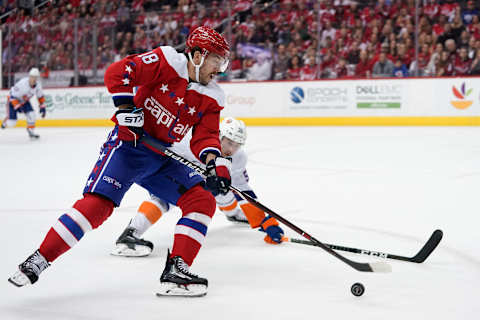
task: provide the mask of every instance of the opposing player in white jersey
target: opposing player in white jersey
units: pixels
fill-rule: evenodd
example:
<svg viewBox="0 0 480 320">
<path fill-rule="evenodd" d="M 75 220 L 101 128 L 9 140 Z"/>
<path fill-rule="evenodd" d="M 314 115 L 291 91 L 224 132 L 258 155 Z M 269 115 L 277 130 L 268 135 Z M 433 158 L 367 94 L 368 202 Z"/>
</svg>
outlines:
<svg viewBox="0 0 480 320">
<path fill-rule="evenodd" d="M 136 216 L 132 219 L 127 227 L 116 241 L 116 246 L 111 253 L 118 256 L 136 257 L 149 255 L 153 249 L 153 243 L 140 238 L 146 230 L 152 226 L 169 208 L 168 203 L 157 196 L 151 195 L 150 199 L 145 201 L 139 206 Z M 246 140 L 246 128 L 243 121 L 229 117 L 224 119 L 220 125 L 220 137 L 222 156 L 231 158 L 232 162 L 231 173 L 231 178 L 233 186 L 255 198 L 257 198 L 248 183 L 249 179 L 246 168 L 247 160 L 247 154 L 242 148 Z M 283 230 L 278 226 L 278 222 L 272 217 L 267 216 L 263 212 L 230 191 L 224 195 L 220 194 L 215 197 L 218 207 L 230 221 L 250 224 L 251 228 L 258 228 L 268 234 L 263 238 L 266 242 L 274 244 L 282 243 Z M 173 145 L 170 149 L 188 159 L 201 165 L 191 151 L 190 146 L 191 132 L 189 132 L 181 142 Z"/>
<path fill-rule="evenodd" d="M 6 106 L 6 117 L 3 121 L 1 127 L 3 129 L 15 126 L 17 122 L 17 113 L 24 113 L 27 121 L 27 131 L 30 138 L 34 139 L 38 139 L 39 135 L 34 133 L 35 124 L 36 120 L 35 113 L 29 100 L 35 95 L 37 97 L 39 104 L 39 111 L 43 119 L 46 115 L 45 98 L 43 93 L 41 84 L 38 80 L 40 73 L 37 68 L 32 68 L 29 72 L 29 76 L 21 79 L 11 88 Z"/>
</svg>

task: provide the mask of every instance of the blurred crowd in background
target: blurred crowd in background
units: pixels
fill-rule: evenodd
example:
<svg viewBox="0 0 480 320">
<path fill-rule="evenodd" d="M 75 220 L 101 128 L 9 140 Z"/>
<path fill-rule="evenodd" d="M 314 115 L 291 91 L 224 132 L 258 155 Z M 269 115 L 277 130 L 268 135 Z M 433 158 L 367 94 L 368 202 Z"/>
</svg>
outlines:
<svg viewBox="0 0 480 320">
<path fill-rule="evenodd" d="M 381 0 L 374 1 L 324 0 L 235 1 L 185 0 L 132 0 L 110 1 L 105 0 L 31 1 L 36 7 L 18 7 L 18 1 L 1 1 L 2 21 L 3 73 L 23 72 L 34 66 L 41 68 L 43 77 L 56 70 L 103 70 L 111 63 L 129 54 L 144 52 L 161 45 L 171 45 L 182 51 L 185 39 L 190 31 L 200 25 L 210 26 L 223 33 L 232 47 L 229 72 L 219 76 L 219 80 L 310 80 L 328 78 L 354 78 L 432 76 L 463 76 L 480 74 L 480 1 L 421 0 Z"/>
</svg>

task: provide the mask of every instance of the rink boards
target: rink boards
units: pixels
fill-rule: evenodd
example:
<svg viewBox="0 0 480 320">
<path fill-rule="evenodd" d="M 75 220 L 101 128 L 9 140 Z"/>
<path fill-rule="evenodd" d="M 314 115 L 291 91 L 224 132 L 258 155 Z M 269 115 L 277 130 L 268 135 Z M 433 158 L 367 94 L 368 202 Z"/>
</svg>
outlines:
<svg viewBox="0 0 480 320">
<path fill-rule="evenodd" d="M 372 126 L 441 125 L 464 126 L 480 126 L 480 77 L 461 78 L 360 79 L 342 80 L 302 81 L 234 82 L 220 84 L 226 95 L 225 108 L 221 116 L 232 116 L 243 119 L 248 125 L 271 126 L 333 125 Z M 110 126 L 114 107 L 110 96 L 105 87 L 83 87 L 81 88 L 53 88 L 44 90 L 47 102 L 47 118 L 38 120 L 37 126 Z M 3 89 L 0 93 L 0 104 L 5 106 L 8 92 Z M 2 107 L 0 111 L 0 119 L 5 118 L 6 108 Z M 25 121 L 20 119 L 18 126 L 25 126 Z M 31 100 L 36 108 L 37 102 L 35 98 Z"/>
</svg>

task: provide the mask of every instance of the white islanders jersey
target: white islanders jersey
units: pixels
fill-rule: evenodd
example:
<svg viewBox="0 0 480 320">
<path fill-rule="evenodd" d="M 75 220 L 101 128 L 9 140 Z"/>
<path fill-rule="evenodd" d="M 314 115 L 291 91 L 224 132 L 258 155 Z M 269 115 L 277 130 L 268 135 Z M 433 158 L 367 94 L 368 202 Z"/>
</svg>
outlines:
<svg viewBox="0 0 480 320">
<path fill-rule="evenodd" d="M 36 86 L 32 88 L 29 83 L 29 77 L 25 77 L 20 80 L 11 88 L 10 93 L 10 100 L 16 99 L 21 104 L 27 102 L 34 94 L 37 98 L 41 98 L 44 96 L 41 83 L 37 80 Z"/>
</svg>

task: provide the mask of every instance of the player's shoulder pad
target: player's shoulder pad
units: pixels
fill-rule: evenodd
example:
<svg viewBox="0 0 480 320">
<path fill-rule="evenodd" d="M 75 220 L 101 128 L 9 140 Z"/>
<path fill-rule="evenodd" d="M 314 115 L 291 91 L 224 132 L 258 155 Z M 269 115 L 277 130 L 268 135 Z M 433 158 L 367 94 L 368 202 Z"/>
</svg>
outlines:
<svg viewBox="0 0 480 320">
<path fill-rule="evenodd" d="M 216 82 L 212 81 L 210 81 L 210 83 L 206 86 L 196 82 L 191 82 L 188 87 L 187 90 L 193 90 L 199 93 L 199 94 L 207 96 L 215 100 L 220 107 L 225 107 L 225 94 L 224 92 Z"/>
<path fill-rule="evenodd" d="M 158 48 L 161 50 L 161 51 L 167 62 L 177 73 L 181 78 L 183 78 L 188 81 L 188 77 L 187 60 L 184 54 L 177 52 L 176 49 L 170 46 L 162 46 Z"/>
</svg>

